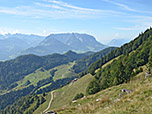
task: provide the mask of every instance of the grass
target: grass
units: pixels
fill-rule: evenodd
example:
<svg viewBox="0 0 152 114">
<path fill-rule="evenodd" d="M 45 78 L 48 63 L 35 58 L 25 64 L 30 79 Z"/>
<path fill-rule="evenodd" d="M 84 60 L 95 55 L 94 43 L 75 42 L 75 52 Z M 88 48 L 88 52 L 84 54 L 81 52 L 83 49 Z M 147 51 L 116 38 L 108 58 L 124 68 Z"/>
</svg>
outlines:
<svg viewBox="0 0 152 114">
<path fill-rule="evenodd" d="M 85 76 L 80 79 L 73 84 L 70 84 L 64 87 L 59 89 L 59 90 L 56 91 L 54 95 L 55 95 L 54 100 L 53 100 L 51 109 L 53 109 L 69 104 L 71 101 L 72 103 L 73 98 L 77 95 L 76 94 L 80 93 L 84 93 L 84 95 L 86 91 L 86 87 L 87 87 L 89 83 L 93 78 L 90 74 L 89 74 Z"/>
<path fill-rule="evenodd" d="M 70 83 L 69 85 L 63 87 L 56 90 L 54 94 L 54 99 L 52 103 L 51 108 L 49 110 L 55 109 L 68 104 L 68 105 L 72 102 L 74 97 L 75 97 L 76 94 L 81 93 L 85 93 L 86 89 L 86 87 L 87 87 L 89 83 L 93 78 L 90 74 L 89 74 L 85 76 L 80 79 L 73 84 Z M 50 100 L 51 99 L 47 99 L 47 103 L 44 104 L 48 104 Z M 38 110 L 41 110 L 42 113 L 41 107 L 42 108 L 41 106 Z M 34 113 L 36 114 L 37 111 Z M 49 92 L 48 94 L 50 94 Z"/>
<path fill-rule="evenodd" d="M 119 56 L 111 60 L 102 66 L 102 68 L 103 68 L 108 65 L 110 64 L 115 60 L 119 59 L 121 56 Z"/>
<path fill-rule="evenodd" d="M 71 69 L 74 64 L 74 63 L 75 62 L 59 66 L 49 70 L 46 70 L 41 68 L 37 70 L 33 73 L 30 74 L 26 76 L 25 77 L 24 79 L 17 82 L 18 86 L 15 88 L 14 88 L 15 90 L 24 88 L 25 86 L 26 88 L 25 84 L 28 80 L 32 83 L 29 85 L 33 85 L 36 86 L 39 81 L 47 78 L 52 76 L 50 73 L 51 70 L 56 69 L 57 71 L 55 73 L 54 78 L 53 76 L 54 81 L 58 79 L 60 79 L 68 77 L 77 76 L 77 74 L 72 70 Z M 43 88 L 45 87 L 40 87 Z M 45 86 L 47 86 L 46 84 Z"/>
<path fill-rule="evenodd" d="M 50 84 L 47 84 L 43 86 L 42 86 L 37 90 L 42 89 L 51 85 L 53 83 L 48 83 Z"/>
<path fill-rule="evenodd" d="M 26 76 L 25 77 L 24 79 L 17 82 L 18 83 L 18 87 L 21 86 L 23 86 L 28 80 L 32 83 L 30 84 L 33 84 L 35 87 L 36 85 L 40 80 L 45 79 L 51 76 L 52 75 L 48 72 L 50 71 L 44 70 L 45 71 L 40 70 L 43 68 L 41 68 L 35 71 L 35 72 L 30 74 Z"/>
<path fill-rule="evenodd" d="M 55 80 L 69 77 L 73 76 L 77 76 L 76 72 L 75 74 L 74 71 L 73 72 L 72 68 L 75 63 L 73 63 L 75 62 L 71 63 L 59 66 L 54 68 L 55 69 L 57 69 L 57 71 L 56 71 L 54 76 L 53 79 Z"/>
<path fill-rule="evenodd" d="M 107 89 L 101 91 L 96 94 L 88 96 L 84 99 L 77 100 L 77 102 L 76 103 L 72 103 L 64 107 L 57 108 L 56 111 L 59 114 L 151 114 L 152 110 L 152 77 L 150 77 L 147 79 L 145 79 L 146 66 L 143 66 L 144 72 L 140 73 L 131 80 L 130 82 L 126 83 L 116 86 L 111 87 Z M 120 98 L 120 100 L 116 101 L 117 100 L 120 93 L 121 93 L 121 89 L 125 89 L 123 88 L 130 90 L 134 90 L 133 92 L 129 94 L 125 93 L 124 92 Z M 101 100 L 97 102 L 96 100 L 100 98 Z"/>
<path fill-rule="evenodd" d="M 111 60 L 103 65 L 102 66 L 102 67 L 95 70 L 95 73 L 97 73 L 100 69 L 105 67 L 110 64 L 115 60 L 119 59 L 121 56 L 119 56 Z"/>
</svg>

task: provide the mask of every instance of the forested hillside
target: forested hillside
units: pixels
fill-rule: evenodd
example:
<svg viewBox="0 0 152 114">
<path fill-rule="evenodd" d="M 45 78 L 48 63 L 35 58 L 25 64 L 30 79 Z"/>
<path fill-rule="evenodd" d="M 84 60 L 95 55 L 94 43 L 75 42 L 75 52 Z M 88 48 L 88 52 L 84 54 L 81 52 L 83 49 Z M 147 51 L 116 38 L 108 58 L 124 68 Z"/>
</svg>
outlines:
<svg viewBox="0 0 152 114">
<path fill-rule="evenodd" d="M 74 66 L 73 67 L 74 71 L 77 73 L 79 73 L 83 71 L 83 72 L 87 72 L 88 68 L 90 65 L 91 64 L 100 59 L 113 50 L 117 48 L 115 47 L 110 47 L 105 49 L 104 49 L 91 55 L 89 55 L 77 61 L 76 62 Z"/>
<path fill-rule="evenodd" d="M 87 93 L 89 94 L 93 94 L 101 90 L 112 86 L 121 84 L 130 80 L 132 77 L 140 72 L 142 72 L 142 68 L 139 67 L 142 66 L 148 63 L 149 67 L 151 67 L 152 63 L 152 29 L 150 28 L 143 33 L 139 35 L 136 39 L 127 44 L 126 44 L 119 48 L 113 51 L 101 59 L 94 63 L 89 67 L 89 72 L 94 75 L 95 78 L 94 79 L 89 85 L 87 89 Z M 118 56 L 120 56 L 119 59 L 115 60 L 110 64 L 103 68 L 102 67 L 102 65 Z M 95 75 L 95 70 L 98 68 L 101 68 L 96 74 Z"/>
<path fill-rule="evenodd" d="M 0 114 L 24 114 L 22 113 L 27 114 L 32 114 L 39 106 L 45 102 L 45 100 L 44 96 L 39 96 L 35 94 L 33 95 L 28 95 L 25 97 L 23 97 L 16 101 L 14 104 L 7 107 L 3 110 L 0 110 Z"/>
<path fill-rule="evenodd" d="M 27 55 L 26 55 L 18 57 L 15 59 L 8 61 L 4 62 L 0 62 L 0 90 L 3 90 L 9 88 L 9 86 L 13 86 L 11 84 L 24 78 L 24 76 L 25 76 L 33 72 L 39 68 L 41 67 L 47 70 L 63 64 L 66 64 L 75 60 L 79 59 L 84 56 L 86 55 L 84 54 L 77 54 L 73 52 L 69 52 L 64 55 L 56 54 L 54 54 L 46 56 Z M 70 55 L 75 54 L 72 56 Z"/>
<path fill-rule="evenodd" d="M 17 101 L 19 98 L 27 95 L 36 93 L 37 94 L 41 94 L 44 92 L 48 92 L 55 89 L 59 88 L 69 83 L 73 78 L 77 76 L 73 71 L 70 71 L 71 66 L 67 63 L 72 62 L 81 58 L 87 55 L 88 55 L 88 53 L 80 54 L 75 53 L 75 52 L 70 51 L 62 55 L 60 54 L 54 54 L 46 56 L 26 55 L 18 57 L 15 59 L 3 62 L 0 62 L 0 109 L 3 109 Z M 58 66 L 64 65 L 62 64 L 67 64 L 65 70 L 67 74 L 67 77 L 59 76 L 55 77 L 55 79 L 52 78 L 57 75 L 53 73 L 57 72 L 59 73 L 62 72 L 63 68 L 61 67 L 57 68 L 57 67 Z M 32 80 L 37 80 L 33 83 Z M 58 69 L 54 70 L 53 68 L 56 68 L 55 67 Z M 64 75 L 64 73 L 61 74 Z"/>
</svg>

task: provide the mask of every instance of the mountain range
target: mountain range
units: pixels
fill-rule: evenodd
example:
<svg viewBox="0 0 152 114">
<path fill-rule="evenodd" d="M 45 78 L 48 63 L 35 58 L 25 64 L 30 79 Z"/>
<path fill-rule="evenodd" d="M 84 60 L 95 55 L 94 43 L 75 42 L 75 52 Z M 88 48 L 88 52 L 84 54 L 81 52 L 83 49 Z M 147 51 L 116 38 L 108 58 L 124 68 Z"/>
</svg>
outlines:
<svg viewBox="0 0 152 114">
<path fill-rule="evenodd" d="M 106 46 L 102 44 L 97 41 L 96 40 L 93 36 L 85 34 L 71 33 L 65 33 L 63 34 L 52 34 L 48 36 L 41 42 L 36 46 L 34 47 L 32 47 L 21 52 L 22 55 L 27 54 L 28 54 L 45 55 L 55 53 L 62 53 L 66 52 L 70 50 L 72 50 L 76 52 L 80 52 L 95 51 L 99 51 L 105 48 Z"/>
<path fill-rule="evenodd" d="M 1 45 L 0 51 L 1 55 L 0 53 L 0 60 L 5 60 L 10 59 L 14 56 L 11 55 L 13 55 L 20 52 L 20 51 L 24 50 L 33 46 L 35 46 L 39 43 L 44 39 L 44 37 L 35 35 L 31 35 L 19 34 L 8 34 L 4 35 L 0 35 L 0 47 Z"/>
<path fill-rule="evenodd" d="M 0 43 L 1 47 L 0 51 L 1 55 L 0 56 L 0 60 L 5 60 L 12 59 L 18 56 L 22 55 L 33 54 L 41 56 L 47 55 L 55 53 L 60 53 L 62 54 L 70 50 L 81 53 L 84 52 L 91 51 L 95 51 L 93 52 L 99 51 L 107 47 L 99 42 L 92 36 L 87 34 L 69 33 L 65 33 L 63 34 L 52 34 L 46 37 L 35 35 L 16 34 L 12 34 L 0 35 Z"/>
</svg>

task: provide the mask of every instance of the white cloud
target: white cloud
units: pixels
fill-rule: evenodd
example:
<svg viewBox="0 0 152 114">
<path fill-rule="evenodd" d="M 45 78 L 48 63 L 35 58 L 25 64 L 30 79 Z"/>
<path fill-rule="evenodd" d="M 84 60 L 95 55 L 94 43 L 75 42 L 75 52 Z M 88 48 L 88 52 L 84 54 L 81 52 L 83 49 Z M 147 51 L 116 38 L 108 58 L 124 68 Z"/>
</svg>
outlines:
<svg viewBox="0 0 152 114">
<path fill-rule="evenodd" d="M 71 5 L 67 3 L 61 1 L 51 0 L 44 0 L 47 2 L 54 3 L 60 5 L 64 7 L 73 9 L 77 10 L 86 11 L 96 12 L 100 12 L 101 10 L 92 9 L 79 7 Z"/>
<path fill-rule="evenodd" d="M 128 6 L 127 5 L 116 2 L 115 2 L 111 0 L 103 0 L 110 3 L 111 3 L 124 9 L 128 11 L 138 12 L 140 12 L 136 10 L 132 8 L 131 8 Z"/>
<path fill-rule="evenodd" d="M 122 13 L 115 11 L 111 10 L 93 9 L 80 7 L 69 4 L 61 1 L 53 0 L 43 0 L 43 2 L 36 2 L 30 6 L 25 6 L 9 7 L 1 7 L 0 5 L 0 13 L 3 13 L 11 15 L 25 16 L 35 18 L 46 18 L 57 19 L 74 18 L 100 18 L 104 16 L 108 16 L 121 15 Z"/>
</svg>

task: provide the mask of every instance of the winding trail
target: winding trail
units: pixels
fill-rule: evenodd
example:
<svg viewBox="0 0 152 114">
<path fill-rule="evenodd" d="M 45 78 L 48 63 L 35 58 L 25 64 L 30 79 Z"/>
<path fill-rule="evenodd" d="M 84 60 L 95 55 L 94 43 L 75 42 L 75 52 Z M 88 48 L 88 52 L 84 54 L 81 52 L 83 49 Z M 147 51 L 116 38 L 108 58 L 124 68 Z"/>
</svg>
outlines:
<svg viewBox="0 0 152 114">
<path fill-rule="evenodd" d="M 43 113 L 47 111 L 50 107 L 53 100 L 53 93 L 56 91 L 52 91 L 51 94 L 51 98 L 48 106 L 43 112 Z"/>
</svg>

